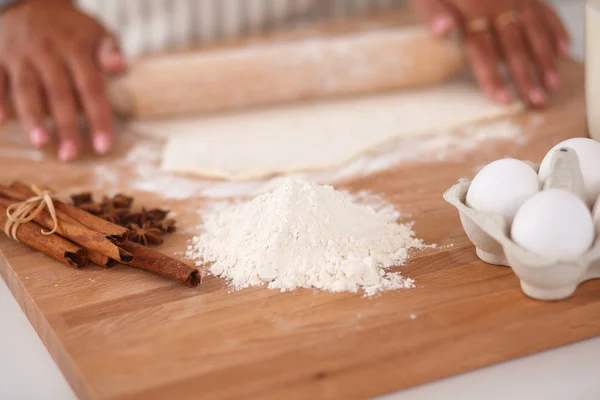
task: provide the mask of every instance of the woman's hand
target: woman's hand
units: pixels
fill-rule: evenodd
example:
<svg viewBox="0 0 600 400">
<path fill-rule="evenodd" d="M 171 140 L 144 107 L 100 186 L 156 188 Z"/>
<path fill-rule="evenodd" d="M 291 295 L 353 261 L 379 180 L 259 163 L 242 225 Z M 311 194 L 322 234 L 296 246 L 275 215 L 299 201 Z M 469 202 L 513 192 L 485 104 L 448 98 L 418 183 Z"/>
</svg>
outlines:
<svg viewBox="0 0 600 400">
<path fill-rule="evenodd" d="M 548 94 L 561 84 L 556 64 L 557 56 L 568 54 L 570 43 L 569 36 L 560 18 L 552 8 L 541 0 L 415 0 L 416 8 L 428 22 L 433 32 L 439 35 L 446 35 L 456 30 L 461 32 L 465 40 L 466 51 L 476 77 L 481 87 L 490 98 L 501 103 L 511 102 L 511 95 L 500 72 L 501 63 L 506 63 L 519 95 L 524 101 L 535 107 L 542 107 L 547 104 Z"/>
<path fill-rule="evenodd" d="M 55 134 L 59 142 L 59 158 L 63 161 L 69 161 L 78 157 L 83 146 L 82 135 L 78 114 L 79 106 L 84 110 L 90 130 L 93 147 L 99 155 L 109 151 L 115 141 L 111 109 L 105 93 L 104 84 L 104 73 L 117 73 L 125 70 L 125 62 L 114 40 L 97 21 L 77 10 L 69 0 L 25 0 L 7 9 L 0 14 L 0 119 L 6 118 L 7 102 L 11 99 L 20 120 L 31 143 L 39 149 L 50 142 L 51 136 L 45 124 L 45 117 L 48 113 L 53 118 Z"/>
</svg>

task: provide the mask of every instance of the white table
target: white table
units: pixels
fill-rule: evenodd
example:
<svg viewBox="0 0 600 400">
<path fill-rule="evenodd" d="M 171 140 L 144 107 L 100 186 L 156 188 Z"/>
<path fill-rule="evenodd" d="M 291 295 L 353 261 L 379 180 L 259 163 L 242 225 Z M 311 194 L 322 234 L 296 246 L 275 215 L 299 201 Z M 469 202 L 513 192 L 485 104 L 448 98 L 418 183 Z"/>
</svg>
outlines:
<svg viewBox="0 0 600 400">
<path fill-rule="evenodd" d="M 490 400 L 498 399 L 593 400 L 600 399 L 600 380 L 597 375 L 600 370 L 600 337 L 561 348 L 548 351 L 532 356 L 486 368 L 390 395 L 386 399 L 401 400 L 436 399 L 453 400 L 485 399 Z M 0 399 L 13 400 L 58 399 L 63 400 L 76 399 L 75 395 L 17 304 L 4 282 L 0 278 Z M 583 54 L 583 0 L 555 0 L 573 33 L 575 55 L 581 58 Z"/>
</svg>

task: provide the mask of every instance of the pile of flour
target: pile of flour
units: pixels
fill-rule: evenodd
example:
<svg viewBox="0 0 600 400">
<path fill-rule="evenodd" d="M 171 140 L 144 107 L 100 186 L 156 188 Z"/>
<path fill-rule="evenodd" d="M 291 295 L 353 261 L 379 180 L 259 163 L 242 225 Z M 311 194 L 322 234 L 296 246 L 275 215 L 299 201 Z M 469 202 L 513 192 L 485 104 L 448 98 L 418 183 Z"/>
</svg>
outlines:
<svg viewBox="0 0 600 400">
<path fill-rule="evenodd" d="M 350 194 L 337 191 L 332 186 L 324 186 L 301 180 L 289 180 L 272 192 L 260 195 L 246 203 L 226 206 L 204 217 L 203 232 L 194 238 L 186 254 L 200 266 L 212 263 L 209 271 L 214 275 L 226 278 L 236 288 L 268 284 L 269 288 L 285 291 L 300 288 L 315 288 L 335 292 L 364 290 L 367 295 L 373 295 L 379 291 L 414 287 L 414 281 L 397 273 L 385 271 L 389 267 L 401 264 L 407 259 L 409 249 L 423 247 L 422 241 L 416 238 L 410 224 L 398 224 L 399 213 L 390 207 L 382 208 L 358 203 Z"/>
</svg>

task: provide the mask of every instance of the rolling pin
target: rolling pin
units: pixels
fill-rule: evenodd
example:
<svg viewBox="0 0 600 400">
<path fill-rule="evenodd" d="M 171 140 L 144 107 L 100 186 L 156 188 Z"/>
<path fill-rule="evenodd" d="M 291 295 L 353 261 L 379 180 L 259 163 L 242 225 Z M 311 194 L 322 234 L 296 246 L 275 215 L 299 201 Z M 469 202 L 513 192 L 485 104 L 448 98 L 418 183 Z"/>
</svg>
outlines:
<svg viewBox="0 0 600 400">
<path fill-rule="evenodd" d="M 192 51 L 154 56 L 134 61 L 126 74 L 110 82 L 108 86 L 109 97 L 116 113 L 120 116 L 138 118 L 164 118 L 229 111 L 236 109 L 321 98 L 346 96 L 372 92 L 423 86 L 440 82 L 455 75 L 465 68 L 465 58 L 459 40 L 435 38 L 424 25 L 417 24 L 411 14 L 388 14 L 384 16 L 325 22 L 259 37 L 251 37 L 239 42 Z"/>
</svg>

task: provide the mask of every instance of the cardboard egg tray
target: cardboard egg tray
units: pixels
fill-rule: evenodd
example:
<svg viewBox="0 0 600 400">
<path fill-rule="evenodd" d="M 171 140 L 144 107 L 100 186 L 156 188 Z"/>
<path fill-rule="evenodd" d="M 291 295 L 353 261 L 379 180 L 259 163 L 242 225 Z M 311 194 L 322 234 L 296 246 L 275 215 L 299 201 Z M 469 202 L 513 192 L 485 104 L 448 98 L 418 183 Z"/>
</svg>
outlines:
<svg viewBox="0 0 600 400">
<path fill-rule="evenodd" d="M 510 228 L 503 217 L 495 213 L 477 211 L 466 206 L 466 197 L 471 181 L 465 181 L 457 184 L 444 193 L 444 199 L 458 209 L 462 225 L 467 235 L 476 248 L 476 253 L 481 260 L 487 263 L 502 266 L 509 266 L 520 280 L 521 288 L 526 295 L 539 300 L 558 300 L 567 298 L 573 294 L 580 283 L 592 279 L 600 278 L 600 226 L 596 225 L 596 239 L 592 248 L 577 261 L 564 261 L 533 253 L 521 247 L 510 239 Z M 583 198 L 584 186 L 578 158 L 575 152 L 569 148 L 562 148 L 554 152 L 548 177 L 542 189 L 559 188 L 568 190 Z M 537 172 L 540 166 L 531 164 Z"/>
</svg>

